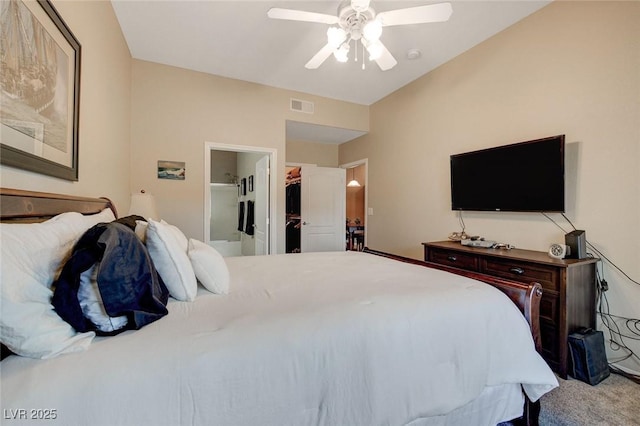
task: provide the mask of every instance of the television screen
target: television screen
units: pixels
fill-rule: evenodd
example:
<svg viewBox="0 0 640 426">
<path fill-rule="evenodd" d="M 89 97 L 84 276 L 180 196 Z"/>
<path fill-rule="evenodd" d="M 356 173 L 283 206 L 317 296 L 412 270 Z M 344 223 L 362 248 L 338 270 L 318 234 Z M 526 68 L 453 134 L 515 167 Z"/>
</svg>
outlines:
<svg viewBox="0 0 640 426">
<path fill-rule="evenodd" d="M 452 210 L 532 212 L 565 212 L 564 197 L 564 134 L 546 138 L 454 155 L 450 156 L 451 174 L 451 190 Z"/>
</svg>

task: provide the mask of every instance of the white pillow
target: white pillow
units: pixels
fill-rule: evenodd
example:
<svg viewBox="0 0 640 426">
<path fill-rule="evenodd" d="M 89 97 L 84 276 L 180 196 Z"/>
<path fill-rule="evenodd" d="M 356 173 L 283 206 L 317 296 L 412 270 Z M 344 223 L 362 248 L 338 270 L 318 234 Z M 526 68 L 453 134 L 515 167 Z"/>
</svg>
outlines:
<svg viewBox="0 0 640 426">
<path fill-rule="evenodd" d="M 63 264 L 70 254 L 73 246 L 84 232 L 97 223 L 113 221 L 115 218 L 111 210 L 105 209 L 99 214 L 84 216 L 79 213 L 64 213 L 42 223 L 24 224 L 0 223 L 0 307 L 2 314 L 0 318 L 0 341 L 15 353 L 24 356 L 35 358 L 51 358 L 61 354 L 85 350 L 95 335 L 94 333 L 78 333 L 67 323 L 58 316 L 51 303 L 52 293 L 51 286 Z"/>
<path fill-rule="evenodd" d="M 82 311 L 85 317 L 89 319 L 101 332 L 112 332 L 120 329 L 127 325 L 128 321 L 127 316 L 110 317 L 106 312 L 97 282 L 98 269 L 96 263 L 90 268 L 81 274 L 77 297 Z"/>
<path fill-rule="evenodd" d="M 137 236 L 142 242 L 144 244 L 146 244 L 146 232 L 148 224 L 148 222 L 141 220 L 137 220 L 135 221 L 136 225 L 134 231 Z"/>
<path fill-rule="evenodd" d="M 180 248 L 187 252 L 188 248 L 188 240 L 184 233 L 176 226 L 172 225 L 161 219 L 161 221 L 160 221 L 163 225 L 167 226 L 170 231 L 171 231 L 178 242 L 180 246 Z"/>
<path fill-rule="evenodd" d="M 186 247 L 183 248 L 181 243 L 169 225 L 149 219 L 147 228 L 146 239 L 146 243 L 148 251 L 156 269 L 164 282 L 171 296 L 180 301 L 194 301 L 197 290 L 197 281 L 192 267 L 186 252 Z"/>
<path fill-rule="evenodd" d="M 230 276 L 227 265 L 222 255 L 214 248 L 200 241 L 193 239 L 189 239 L 189 248 L 188 255 L 197 279 L 202 283 L 205 288 L 213 293 L 220 294 L 228 294 L 229 290 Z"/>
</svg>

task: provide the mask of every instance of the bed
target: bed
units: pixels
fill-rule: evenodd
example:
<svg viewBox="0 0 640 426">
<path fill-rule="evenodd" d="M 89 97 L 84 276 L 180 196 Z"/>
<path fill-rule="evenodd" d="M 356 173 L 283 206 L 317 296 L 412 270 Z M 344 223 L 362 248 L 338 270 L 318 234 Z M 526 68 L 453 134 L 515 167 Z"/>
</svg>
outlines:
<svg viewBox="0 0 640 426">
<path fill-rule="evenodd" d="M 311 253 L 225 258 L 230 278 L 229 294 L 216 294 L 199 285 L 193 301 L 168 300 L 166 316 L 137 330 L 129 330 L 115 336 L 94 337 L 81 351 L 40 359 L 10 354 L 0 365 L 3 424 L 48 423 L 66 425 L 354 425 L 490 425 L 518 418 L 526 424 L 536 424 L 540 397 L 559 384 L 539 353 L 538 307 L 542 288 L 537 283 L 520 283 L 449 269 L 368 249 L 363 252 Z M 90 217 L 112 207 L 110 200 L 1 189 L 2 222 L 38 222 L 72 210 Z"/>
</svg>

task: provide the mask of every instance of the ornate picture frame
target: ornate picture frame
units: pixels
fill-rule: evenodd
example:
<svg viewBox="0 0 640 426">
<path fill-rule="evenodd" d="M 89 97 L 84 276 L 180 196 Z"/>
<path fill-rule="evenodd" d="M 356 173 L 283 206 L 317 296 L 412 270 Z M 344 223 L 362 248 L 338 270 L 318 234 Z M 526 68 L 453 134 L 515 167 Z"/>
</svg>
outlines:
<svg viewBox="0 0 640 426">
<path fill-rule="evenodd" d="M 78 141 L 81 47 L 78 41 L 49 0 L 10 0 L 0 2 L 0 41 L 5 57 L 1 64 L 0 77 L 1 96 L 0 164 L 72 181 L 78 181 Z"/>
</svg>

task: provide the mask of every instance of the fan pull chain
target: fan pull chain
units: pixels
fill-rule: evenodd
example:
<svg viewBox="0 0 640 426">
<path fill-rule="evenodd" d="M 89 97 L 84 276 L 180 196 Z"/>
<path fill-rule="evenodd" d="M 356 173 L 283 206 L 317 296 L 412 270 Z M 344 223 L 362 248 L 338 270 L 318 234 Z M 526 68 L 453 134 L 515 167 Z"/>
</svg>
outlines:
<svg viewBox="0 0 640 426">
<path fill-rule="evenodd" d="M 365 65 L 366 61 L 365 60 L 365 48 L 364 43 L 361 42 L 362 46 L 362 59 L 363 57 L 362 64 L 362 70 L 365 70 Z"/>
<path fill-rule="evenodd" d="M 357 40 L 354 41 L 355 47 L 354 45 L 355 55 L 355 62 L 358 62 L 358 55 L 357 44 Z"/>
</svg>

